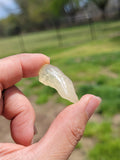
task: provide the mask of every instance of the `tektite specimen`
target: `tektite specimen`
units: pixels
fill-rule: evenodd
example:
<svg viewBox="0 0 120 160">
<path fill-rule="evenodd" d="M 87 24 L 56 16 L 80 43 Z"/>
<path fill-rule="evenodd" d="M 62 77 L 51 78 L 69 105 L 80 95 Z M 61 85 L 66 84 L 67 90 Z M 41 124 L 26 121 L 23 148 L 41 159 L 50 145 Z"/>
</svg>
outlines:
<svg viewBox="0 0 120 160">
<path fill-rule="evenodd" d="M 40 69 L 39 74 L 39 81 L 44 84 L 44 85 L 49 86 L 57 90 L 61 97 L 70 101 L 73 103 L 76 103 L 78 100 L 78 98 L 75 92 L 75 90 L 72 82 L 61 70 L 54 66 L 49 64 L 46 64 Z"/>
</svg>

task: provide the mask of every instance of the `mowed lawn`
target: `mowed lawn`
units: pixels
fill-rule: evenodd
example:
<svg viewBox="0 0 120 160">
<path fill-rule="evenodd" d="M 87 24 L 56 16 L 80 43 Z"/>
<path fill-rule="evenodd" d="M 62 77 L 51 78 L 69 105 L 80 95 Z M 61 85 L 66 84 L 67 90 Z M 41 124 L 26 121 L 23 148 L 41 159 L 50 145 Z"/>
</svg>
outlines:
<svg viewBox="0 0 120 160">
<path fill-rule="evenodd" d="M 58 42 L 55 30 L 36 33 L 27 34 L 22 37 L 18 37 L 0 38 L 0 58 L 5 57 L 9 55 L 17 54 L 23 51 L 34 53 L 43 53 L 47 55 L 51 58 L 51 64 L 59 67 L 65 74 L 69 76 L 74 83 L 79 98 L 83 95 L 88 93 L 96 95 L 102 97 L 102 104 L 96 112 L 105 120 L 101 123 L 88 123 L 84 136 L 94 138 L 97 142 L 94 147 L 94 148 L 89 151 L 88 155 L 88 159 L 93 160 L 118 160 L 120 156 L 120 121 L 117 125 L 115 131 L 112 122 L 112 120 L 115 115 L 120 115 L 120 20 L 115 22 L 97 23 L 93 25 L 96 29 L 95 35 L 97 39 L 91 40 L 91 35 L 90 30 L 88 25 L 84 25 L 80 26 L 62 29 L 60 31 L 62 38 L 60 42 Z M 42 104 L 48 102 L 54 96 L 55 103 L 61 103 L 67 105 L 71 104 L 67 100 L 63 100 L 57 93 L 54 89 L 44 86 L 38 82 L 38 78 L 28 78 L 23 80 L 16 85 L 22 88 L 25 95 L 29 97 L 30 96 L 36 96 L 36 104 Z M 22 38 L 24 41 L 24 48 L 21 42 Z M 80 148 L 82 147 L 80 144 Z"/>
</svg>

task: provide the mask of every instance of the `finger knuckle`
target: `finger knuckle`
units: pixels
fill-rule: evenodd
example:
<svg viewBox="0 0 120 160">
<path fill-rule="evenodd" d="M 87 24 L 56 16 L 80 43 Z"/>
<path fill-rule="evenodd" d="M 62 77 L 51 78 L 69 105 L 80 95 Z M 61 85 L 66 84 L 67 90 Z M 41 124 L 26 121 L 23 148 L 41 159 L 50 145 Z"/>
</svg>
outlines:
<svg viewBox="0 0 120 160">
<path fill-rule="evenodd" d="M 79 127 L 81 126 L 75 127 L 77 126 L 73 126 L 69 128 L 69 135 L 68 133 L 67 138 L 69 142 L 72 146 L 75 146 L 79 140 L 80 140 L 83 135 L 84 131 L 84 127 Z"/>
<path fill-rule="evenodd" d="M 84 127 L 72 127 L 71 130 L 71 132 L 76 141 L 79 141 L 83 135 L 84 131 Z"/>
</svg>

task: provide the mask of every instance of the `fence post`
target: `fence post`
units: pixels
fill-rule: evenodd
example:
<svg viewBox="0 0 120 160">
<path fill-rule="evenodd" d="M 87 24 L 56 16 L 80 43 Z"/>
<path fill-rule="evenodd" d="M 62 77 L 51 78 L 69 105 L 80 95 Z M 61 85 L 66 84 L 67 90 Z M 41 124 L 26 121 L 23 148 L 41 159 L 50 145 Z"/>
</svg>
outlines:
<svg viewBox="0 0 120 160">
<path fill-rule="evenodd" d="M 60 22 L 61 21 L 58 20 L 54 21 L 54 25 L 56 32 L 56 36 L 58 41 L 58 45 L 61 46 L 63 46 L 62 37 L 62 36 L 60 32 Z"/>
<path fill-rule="evenodd" d="M 15 29 L 19 39 L 20 49 L 21 47 L 21 52 L 24 53 L 26 52 L 25 46 L 22 34 L 22 28 L 20 24 L 18 25 L 20 26 L 15 28 Z"/>
<path fill-rule="evenodd" d="M 26 51 L 24 42 L 23 37 L 21 32 L 19 35 L 19 38 L 20 46 L 22 53 L 25 53 Z"/>
<path fill-rule="evenodd" d="M 93 20 L 90 16 L 88 19 L 89 26 L 91 38 L 93 40 L 97 39 L 96 38 L 96 33 L 95 28 L 93 24 Z"/>
</svg>

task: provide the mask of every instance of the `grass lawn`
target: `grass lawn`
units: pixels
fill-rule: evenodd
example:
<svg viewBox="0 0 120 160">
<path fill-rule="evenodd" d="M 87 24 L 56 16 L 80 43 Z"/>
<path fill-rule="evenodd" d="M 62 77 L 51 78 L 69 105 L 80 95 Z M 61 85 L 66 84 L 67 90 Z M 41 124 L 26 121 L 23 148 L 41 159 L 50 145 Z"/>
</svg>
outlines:
<svg viewBox="0 0 120 160">
<path fill-rule="evenodd" d="M 69 28 L 61 29 L 61 33 L 63 38 L 62 42 L 63 46 L 58 46 L 58 42 L 56 38 L 56 33 L 54 30 L 28 34 L 23 36 L 26 51 L 33 53 L 37 52 L 41 52 L 47 55 L 51 58 L 51 64 L 58 66 L 65 74 L 69 76 L 74 83 L 79 98 L 83 95 L 87 93 L 91 93 L 96 95 L 102 97 L 102 103 L 97 112 L 97 113 L 106 118 L 104 122 L 100 124 L 94 123 L 89 123 L 86 129 L 85 134 L 86 137 L 94 137 L 98 143 L 94 147 L 89 153 L 88 156 L 90 160 L 117 160 L 120 155 L 120 141 L 118 135 L 115 137 L 111 127 L 112 127 L 110 119 L 112 119 L 113 115 L 120 113 L 120 28 L 120 21 L 115 21 L 117 22 L 95 23 L 96 33 L 97 39 L 92 41 L 91 42 L 91 38 L 89 28 L 87 25 Z M 39 104 L 45 103 L 50 100 L 51 96 L 57 95 L 55 99 L 55 103 L 62 103 L 66 105 L 70 104 L 68 101 L 61 98 L 57 94 L 55 90 L 49 87 L 44 86 L 38 82 L 38 78 L 28 78 L 23 80 L 16 85 L 22 87 L 25 95 L 29 96 L 36 95 L 36 103 Z M 20 37 L 11 37 L 7 38 L 0 38 L 0 58 L 10 55 L 16 54 L 21 52 L 20 43 Z M 113 142 L 113 137 L 115 139 Z M 80 148 L 82 147 L 80 144 Z M 120 132 L 120 126 L 119 129 Z"/>
</svg>

